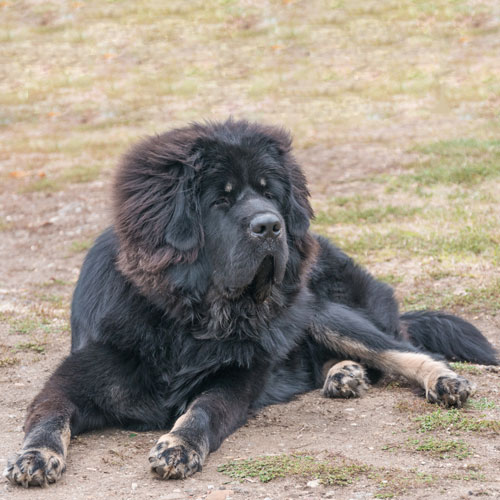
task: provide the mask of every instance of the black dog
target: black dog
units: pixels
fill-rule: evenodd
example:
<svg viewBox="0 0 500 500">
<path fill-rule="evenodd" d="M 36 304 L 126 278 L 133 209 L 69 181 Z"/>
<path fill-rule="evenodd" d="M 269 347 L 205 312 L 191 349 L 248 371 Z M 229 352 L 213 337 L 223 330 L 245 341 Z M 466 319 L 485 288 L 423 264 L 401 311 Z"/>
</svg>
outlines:
<svg viewBox="0 0 500 500">
<path fill-rule="evenodd" d="M 462 406 L 472 391 L 470 382 L 452 372 L 442 357 L 497 365 L 494 349 L 476 328 L 457 317 L 431 311 L 400 315 L 390 287 L 377 281 L 325 239 L 308 232 L 312 215 L 305 179 L 291 152 L 291 137 L 280 129 L 231 120 L 216 124 L 197 124 L 140 142 L 120 163 L 114 187 L 115 225 L 100 236 L 84 262 L 72 303 L 72 350 L 28 408 L 23 449 L 7 466 L 5 477 L 24 486 L 49 484 L 61 477 L 71 435 L 108 425 L 140 429 L 170 429 L 149 452 L 150 467 L 163 478 L 184 478 L 199 470 L 208 454 L 219 447 L 223 439 L 244 423 L 251 410 L 288 400 L 296 395 L 323 386 L 323 393 L 330 397 L 357 397 L 366 387 L 369 379 L 384 371 L 403 375 L 424 387 L 428 400 L 448 406 Z"/>
</svg>

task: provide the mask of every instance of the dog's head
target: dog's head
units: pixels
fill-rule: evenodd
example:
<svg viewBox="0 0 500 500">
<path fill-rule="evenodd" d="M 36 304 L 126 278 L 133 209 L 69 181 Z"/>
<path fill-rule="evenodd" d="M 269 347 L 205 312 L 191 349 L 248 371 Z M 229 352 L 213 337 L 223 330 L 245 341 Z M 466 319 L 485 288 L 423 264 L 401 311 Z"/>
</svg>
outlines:
<svg viewBox="0 0 500 500">
<path fill-rule="evenodd" d="M 305 258 L 310 238 L 308 234 L 309 222 L 312 215 L 305 179 L 291 152 L 291 137 L 282 129 L 237 121 L 229 120 L 223 123 L 196 124 L 145 140 L 127 153 L 118 171 L 115 184 L 115 228 L 120 240 L 119 266 L 142 290 L 158 289 L 165 280 L 176 281 L 177 288 L 199 286 L 198 281 L 209 283 L 229 297 L 251 292 L 257 301 L 265 299 L 274 284 L 280 284 L 287 273 L 297 280 L 301 261 Z"/>
</svg>

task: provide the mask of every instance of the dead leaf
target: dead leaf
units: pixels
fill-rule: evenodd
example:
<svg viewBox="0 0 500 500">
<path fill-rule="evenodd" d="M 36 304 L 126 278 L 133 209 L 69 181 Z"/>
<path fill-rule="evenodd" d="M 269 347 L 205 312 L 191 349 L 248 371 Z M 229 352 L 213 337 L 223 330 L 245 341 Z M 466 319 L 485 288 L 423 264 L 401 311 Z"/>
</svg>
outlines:
<svg viewBox="0 0 500 500">
<path fill-rule="evenodd" d="M 31 175 L 30 172 L 23 171 L 17 170 L 19 171 L 13 171 L 9 173 L 9 177 L 14 178 L 23 178 L 28 176 Z"/>
</svg>

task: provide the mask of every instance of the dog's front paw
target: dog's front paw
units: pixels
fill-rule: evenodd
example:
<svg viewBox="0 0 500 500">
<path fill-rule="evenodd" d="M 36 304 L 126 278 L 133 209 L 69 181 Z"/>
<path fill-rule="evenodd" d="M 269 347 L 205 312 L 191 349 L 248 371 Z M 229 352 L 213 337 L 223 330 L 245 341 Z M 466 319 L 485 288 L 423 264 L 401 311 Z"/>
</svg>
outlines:
<svg viewBox="0 0 500 500">
<path fill-rule="evenodd" d="M 345 361 L 336 364 L 329 370 L 322 390 L 323 396 L 331 398 L 355 398 L 361 396 L 364 391 L 368 388 L 366 381 L 366 376 L 363 367 L 357 363 L 349 361 Z"/>
<path fill-rule="evenodd" d="M 173 434 L 166 434 L 159 439 L 157 443 L 150 451 L 149 458 L 151 469 L 163 479 L 183 479 L 201 470 L 204 457 L 202 457 L 199 451 L 180 437 Z"/>
<path fill-rule="evenodd" d="M 25 487 L 34 486 L 45 486 L 58 480 L 61 476 L 65 469 L 65 462 L 63 457 L 52 450 L 45 448 L 39 449 L 30 449 L 24 450 L 18 455 L 8 462 L 3 474 L 11 483 L 21 485 Z"/>
<path fill-rule="evenodd" d="M 446 407 L 462 407 L 465 403 L 470 395 L 472 395 L 475 389 L 474 385 L 466 379 L 458 375 L 447 375 L 438 377 L 433 387 L 428 389 L 427 394 L 427 399 L 431 402 L 440 404 Z"/>
</svg>

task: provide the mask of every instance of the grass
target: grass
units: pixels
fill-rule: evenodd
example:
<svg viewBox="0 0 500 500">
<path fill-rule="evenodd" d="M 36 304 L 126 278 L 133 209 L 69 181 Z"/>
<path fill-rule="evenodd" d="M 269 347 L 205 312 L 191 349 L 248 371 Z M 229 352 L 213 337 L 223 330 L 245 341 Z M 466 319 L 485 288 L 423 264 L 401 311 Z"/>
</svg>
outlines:
<svg viewBox="0 0 500 500">
<path fill-rule="evenodd" d="M 16 357 L 10 356 L 0 356 L 0 368 L 12 366 L 19 364 L 20 360 Z"/>
<path fill-rule="evenodd" d="M 39 317 L 25 316 L 27 317 L 15 318 L 10 319 L 10 332 L 17 334 L 30 334 L 37 331 L 37 330 L 46 328 L 50 324 L 50 320 L 44 317 Z"/>
<path fill-rule="evenodd" d="M 25 342 L 19 343 L 15 345 L 14 350 L 15 352 L 24 351 L 22 352 L 30 351 L 35 352 L 40 354 L 44 354 L 45 352 L 45 346 L 37 342 L 29 341 L 30 342 Z"/>
<path fill-rule="evenodd" d="M 66 305 L 65 304 L 65 297 L 61 296 L 62 295 L 52 294 L 43 293 L 41 294 L 37 294 L 37 297 L 40 301 L 48 303 L 57 308 L 61 308 Z"/>
<path fill-rule="evenodd" d="M 487 181 L 479 188 L 462 185 L 458 188 L 444 188 L 433 186 L 427 190 L 428 199 L 424 201 L 417 196 L 410 196 L 399 189 L 379 197 L 354 195 L 350 197 L 336 197 L 318 205 L 317 215 L 313 228 L 328 237 L 334 236 L 334 240 L 341 248 L 358 261 L 374 270 L 384 262 L 392 262 L 391 270 L 376 273 L 382 281 L 405 289 L 405 293 L 401 295 L 403 309 L 431 308 L 476 313 L 486 312 L 495 316 L 500 309 L 499 278 L 495 271 L 500 263 L 500 220 L 490 186 Z M 398 266 L 400 262 L 413 262 L 420 267 L 418 281 L 408 276 L 406 268 Z M 452 194 L 460 203 L 449 201 Z"/>
<path fill-rule="evenodd" d="M 69 286 L 74 284 L 70 281 L 66 281 L 58 278 L 51 278 L 48 281 L 40 283 L 40 286 L 47 288 L 57 287 L 59 286 L 64 287 Z"/>
<path fill-rule="evenodd" d="M 475 138 L 460 138 L 452 140 L 437 141 L 428 145 L 418 147 L 413 150 L 422 154 L 418 164 L 412 165 L 415 171 L 411 174 L 400 176 L 398 181 L 402 183 L 415 183 L 425 186 L 431 186 L 438 183 L 449 184 L 457 184 L 468 186 L 475 185 L 500 176 L 500 140 L 482 140 Z"/>
<path fill-rule="evenodd" d="M 439 409 L 429 414 L 416 417 L 415 420 L 419 425 L 418 432 L 429 432 L 441 429 L 445 429 L 452 432 L 456 431 L 481 432 L 487 431 L 496 433 L 500 433 L 500 420 L 494 420 L 465 414 L 464 412 L 456 409 L 445 410 Z"/>
<path fill-rule="evenodd" d="M 362 198 L 357 196 L 345 203 L 345 198 L 337 199 L 330 200 L 328 209 L 317 212 L 314 223 L 320 225 L 325 224 L 329 225 L 333 224 L 348 223 L 360 224 L 371 223 L 378 223 L 384 221 L 394 221 L 411 218 L 423 210 L 419 207 L 414 207 L 390 205 L 378 205 L 366 207 L 365 202 Z"/>
<path fill-rule="evenodd" d="M 461 440 L 444 440 L 434 437 L 430 437 L 424 440 L 414 439 L 409 441 L 410 450 L 423 453 L 442 459 L 446 459 L 453 457 L 462 460 L 466 458 L 472 454 L 471 447 Z"/>
<path fill-rule="evenodd" d="M 97 165 L 91 166 L 76 166 L 65 169 L 61 172 L 54 175 L 44 175 L 43 177 L 32 180 L 20 188 L 20 192 L 26 193 L 37 192 L 49 192 L 60 191 L 69 184 L 80 183 L 86 183 L 97 179 L 101 171 L 101 167 Z"/>
<path fill-rule="evenodd" d="M 2 217 L 0 217 L 0 232 L 5 231 L 11 230 L 13 226 L 12 222 L 8 221 L 6 218 Z"/>
<path fill-rule="evenodd" d="M 469 472 L 451 474 L 446 477 L 453 480 L 466 481 L 464 482 L 475 481 L 479 481 L 483 482 L 487 479 L 485 474 L 477 470 L 475 472 L 474 470 Z M 486 491 L 480 496 L 490 496 Z M 475 494 L 479 496 L 479 492 Z"/>
<path fill-rule="evenodd" d="M 70 246 L 70 252 L 73 253 L 80 253 L 86 251 L 92 246 L 93 242 L 93 240 L 87 239 L 88 240 L 74 241 L 72 242 Z"/>
<path fill-rule="evenodd" d="M 463 309 L 467 310 L 469 314 L 489 311 L 492 316 L 495 316 L 500 309 L 500 298 L 498 294 L 498 290 L 500 285 L 500 280 L 493 277 L 490 282 L 482 286 L 472 285 L 465 288 L 462 293 L 457 294 L 453 289 L 441 290 L 437 290 L 432 287 L 432 282 L 422 283 L 416 291 L 405 296 L 402 300 L 404 309 L 435 309 L 450 310 Z M 474 373 L 474 367 L 469 367 L 469 373 Z M 465 370 L 462 365 L 459 369 Z M 464 277 L 463 281 L 467 281 Z"/>
<path fill-rule="evenodd" d="M 391 498 L 400 497 L 406 494 L 409 490 L 413 491 L 418 488 L 428 486 L 436 482 L 438 478 L 430 474 L 414 469 L 405 470 L 380 468 L 369 474 L 369 478 L 376 482 L 376 486 L 374 498 Z"/>
<path fill-rule="evenodd" d="M 262 482 L 268 482 L 274 479 L 293 476 L 318 479 L 322 484 L 329 485 L 344 486 L 353 482 L 368 471 L 368 467 L 364 465 L 346 464 L 332 464 L 322 460 L 318 460 L 311 456 L 297 454 L 289 455 L 283 454 L 281 455 L 257 457 L 253 459 L 233 461 L 218 467 L 218 471 L 234 479 L 257 478 Z"/>
<path fill-rule="evenodd" d="M 485 50 L 480 68 L 467 69 L 474 55 L 459 40 L 482 35 L 474 16 L 489 14 L 487 6 L 480 13 L 466 1 L 415 2 L 411 0 L 383 2 L 333 2 L 326 7 L 318 0 L 304 4 L 296 1 L 247 4 L 239 1 L 192 2 L 148 0 L 135 3 L 88 1 L 78 5 L 72 2 L 62 8 L 49 4 L 44 11 L 36 4 L 7 3 L 2 10 L 2 40 L 9 79 L 0 88 L 0 126 L 13 128 L 7 151 L 23 158 L 29 152 L 35 153 L 42 165 L 51 165 L 56 156 L 64 173 L 72 165 L 82 165 L 83 174 L 76 173 L 75 183 L 88 178 L 88 169 L 100 170 L 94 159 L 104 158 L 111 163 L 130 140 L 142 134 L 203 117 L 220 118 L 236 113 L 270 122 L 290 124 L 295 131 L 300 148 L 309 143 L 328 145 L 337 130 L 358 132 L 360 124 L 390 125 L 403 119 L 427 129 L 430 116 L 446 116 L 456 121 L 456 113 L 473 110 L 475 121 L 491 117 L 492 110 L 475 104 L 497 95 L 499 84 L 492 53 Z M 28 191 L 64 189 L 65 180 L 48 172 L 46 178 L 29 184 Z M 456 64 L 456 51 L 462 49 L 461 64 Z M 28 132 L 34 125 L 41 133 L 32 136 Z M 342 57 L 331 59 L 331 50 L 339 51 Z M 418 103 L 417 111 L 409 111 L 408 103 Z M 174 40 L 183 41 L 170 51 Z M 368 218 L 381 216 L 377 213 L 366 213 Z M 31 51 L 21 50 L 28 43 Z M 436 58 L 429 64 L 429 53 Z M 48 63 L 57 59 L 57 67 Z"/>
<path fill-rule="evenodd" d="M 475 365 L 465 362 L 451 362 L 450 367 L 455 371 L 460 374 L 468 374 L 477 375 L 481 374 L 481 369 L 479 368 Z"/>
<path fill-rule="evenodd" d="M 496 314 L 500 309 L 499 280 L 496 270 L 500 264 L 500 218 L 496 205 L 497 193 L 500 188 L 500 141 L 478 135 L 418 144 L 408 149 L 408 153 L 416 156 L 417 160 L 402 165 L 397 173 L 376 174 L 371 180 L 371 189 L 365 194 L 336 196 L 318 205 L 314 229 L 328 237 L 332 237 L 341 248 L 372 270 L 389 261 L 392 266 L 377 274 L 384 281 L 405 290 L 401 297 L 403 309 L 427 308 L 466 311 L 470 314 Z M 418 279 L 413 279 L 399 263 L 414 262 L 420 269 Z"/>
<path fill-rule="evenodd" d="M 436 481 L 435 477 L 414 469 L 406 470 L 400 470 L 369 466 L 364 464 L 347 463 L 344 459 L 332 456 L 330 460 L 320 459 L 304 454 L 281 454 L 283 455 L 263 456 L 250 459 L 232 461 L 218 467 L 218 471 L 235 480 L 256 479 L 265 483 L 276 479 L 293 478 L 295 484 L 301 477 L 304 482 L 311 479 L 316 479 L 322 485 L 344 487 L 350 485 L 363 478 L 367 479 L 372 483 L 375 490 L 374 498 L 392 498 L 403 494 L 410 489 L 414 489 L 431 484 Z"/>
<path fill-rule="evenodd" d="M 478 399 L 472 398 L 474 399 L 469 399 L 467 403 L 468 407 L 478 410 L 482 410 L 495 409 L 499 406 L 493 401 L 485 397 L 482 397 Z"/>
</svg>

